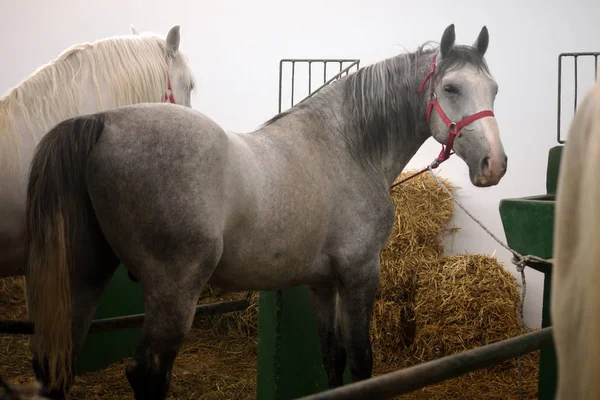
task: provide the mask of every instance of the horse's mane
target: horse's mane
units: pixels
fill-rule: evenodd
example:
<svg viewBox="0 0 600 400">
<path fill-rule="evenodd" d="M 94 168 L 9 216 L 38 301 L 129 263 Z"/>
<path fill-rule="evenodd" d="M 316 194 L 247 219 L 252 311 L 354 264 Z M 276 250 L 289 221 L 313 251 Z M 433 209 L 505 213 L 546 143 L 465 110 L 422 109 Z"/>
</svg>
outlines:
<svg viewBox="0 0 600 400">
<path fill-rule="evenodd" d="M 167 78 L 168 68 L 165 58 L 165 40 L 153 35 L 134 35 L 107 38 L 91 43 L 77 44 L 67 49 L 54 60 L 38 69 L 17 86 L 7 91 L 0 99 L 0 147 L 10 155 L 9 149 L 18 153 L 17 135 L 31 135 L 36 141 L 60 121 L 82 114 L 87 101 L 94 96 L 101 110 L 142 102 L 158 102 L 167 89 Z M 23 121 L 28 132 L 16 132 L 17 121 Z M 100 88 L 104 84 L 109 90 L 109 97 L 103 97 Z M 94 82 L 95 89 L 93 93 L 88 92 L 88 82 Z"/>
</svg>

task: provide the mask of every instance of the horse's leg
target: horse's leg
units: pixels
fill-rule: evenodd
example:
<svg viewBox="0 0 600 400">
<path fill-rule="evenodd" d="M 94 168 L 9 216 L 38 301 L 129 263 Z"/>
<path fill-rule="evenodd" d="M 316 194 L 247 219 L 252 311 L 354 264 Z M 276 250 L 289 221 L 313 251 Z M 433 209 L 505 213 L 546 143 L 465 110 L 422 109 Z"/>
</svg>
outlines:
<svg viewBox="0 0 600 400">
<path fill-rule="evenodd" d="M 126 376 L 133 390 L 136 399 L 166 399 L 170 383 L 172 368 L 177 355 L 193 322 L 194 315 L 199 296 L 199 290 L 194 290 L 193 294 L 187 289 L 183 290 L 177 285 L 168 289 L 162 285 L 148 288 L 148 293 L 145 297 L 145 315 L 141 338 L 133 357 L 129 362 L 126 369 Z"/>
<path fill-rule="evenodd" d="M 173 260 L 158 262 L 151 260 L 143 263 L 144 270 L 136 269 L 136 274 L 144 290 L 145 316 L 140 341 L 135 352 L 126 369 L 126 376 L 133 390 L 136 399 L 165 399 L 168 393 L 174 361 L 192 325 L 196 307 L 202 291 L 218 263 L 222 250 L 222 241 L 216 239 L 212 244 L 207 241 L 197 247 L 206 249 L 204 255 L 193 251 L 188 251 L 187 261 Z M 180 254 L 183 252 L 175 252 L 172 254 Z"/>
<path fill-rule="evenodd" d="M 343 385 L 343 375 L 346 364 L 346 352 L 343 345 L 341 334 L 340 319 L 337 315 L 336 305 L 337 289 L 331 286 L 323 287 L 311 286 L 310 291 L 314 313 L 320 338 L 321 350 L 324 366 L 327 373 L 329 386 L 331 388 L 337 387 Z"/>
<path fill-rule="evenodd" d="M 343 277 L 343 281 L 339 289 L 344 341 L 347 354 L 350 373 L 353 381 L 361 380 L 370 378 L 372 373 L 372 348 L 369 333 L 370 323 L 374 301 L 379 287 L 379 275 L 380 267 L 378 257 L 376 260 L 366 264 L 362 269 Z"/>
</svg>

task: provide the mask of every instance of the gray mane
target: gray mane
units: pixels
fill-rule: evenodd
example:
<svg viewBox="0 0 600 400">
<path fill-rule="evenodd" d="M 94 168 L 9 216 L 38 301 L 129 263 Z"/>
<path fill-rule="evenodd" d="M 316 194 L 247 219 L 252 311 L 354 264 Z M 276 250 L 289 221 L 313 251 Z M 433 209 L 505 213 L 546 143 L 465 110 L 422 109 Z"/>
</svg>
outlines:
<svg viewBox="0 0 600 400">
<path fill-rule="evenodd" d="M 424 118 L 428 84 L 423 94 L 418 94 L 418 88 L 427 74 L 437 48 L 425 49 L 426 43 L 413 52 L 399 55 L 362 68 L 356 72 L 333 83 L 312 97 L 268 120 L 263 127 L 303 110 L 313 117 L 322 116 L 324 120 L 332 119 L 343 127 L 341 131 L 354 157 L 362 161 L 372 160 L 382 155 L 392 146 L 396 148 L 412 145 L 416 142 L 421 143 L 430 133 Z M 467 64 L 472 64 L 485 73 L 490 74 L 485 60 L 472 46 L 457 46 L 437 65 L 434 82 L 450 70 L 460 68 Z M 341 115 L 333 115 L 331 108 L 335 102 L 342 103 Z"/>
</svg>

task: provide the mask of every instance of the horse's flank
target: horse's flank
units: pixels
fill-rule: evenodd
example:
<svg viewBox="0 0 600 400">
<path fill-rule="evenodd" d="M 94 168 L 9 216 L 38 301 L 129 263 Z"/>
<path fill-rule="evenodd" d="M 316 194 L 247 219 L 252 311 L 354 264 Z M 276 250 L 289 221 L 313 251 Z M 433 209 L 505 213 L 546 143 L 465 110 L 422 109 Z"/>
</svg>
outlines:
<svg viewBox="0 0 600 400">
<path fill-rule="evenodd" d="M 165 40 L 154 35 L 111 37 L 91 43 L 74 45 L 66 50 L 55 60 L 39 68 L 25 80 L 5 93 L 0 99 L 0 148 L 3 154 L 0 158 L 0 168 L 12 168 L 21 164 L 20 139 L 27 139 L 37 143 L 43 135 L 60 121 L 88 112 L 86 105 L 95 98 L 99 110 L 104 110 L 128 104 L 159 101 L 167 89 L 168 75 L 168 66 L 165 57 Z M 109 93 L 101 93 L 102 84 L 109 88 Z M 137 65 L 146 65 L 146 68 L 136 68 Z M 90 80 L 95 85 L 94 89 L 89 84 Z"/>
</svg>

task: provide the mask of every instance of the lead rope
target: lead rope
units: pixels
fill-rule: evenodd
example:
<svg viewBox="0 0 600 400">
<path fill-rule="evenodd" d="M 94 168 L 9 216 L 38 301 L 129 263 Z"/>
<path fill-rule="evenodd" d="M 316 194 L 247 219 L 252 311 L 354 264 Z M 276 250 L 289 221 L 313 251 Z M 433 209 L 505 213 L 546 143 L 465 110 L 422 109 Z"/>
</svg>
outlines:
<svg viewBox="0 0 600 400">
<path fill-rule="evenodd" d="M 460 208 L 498 243 L 507 250 L 513 254 L 512 262 L 516 267 L 517 271 L 520 272 L 522 288 L 521 301 L 518 314 L 519 320 L 521 327 L 521 333 L 524 333 L 525 328 L 524 319 L 524 305 L 526 293 L 526 282 L 524 269 L 528 261 L 535 261 L 541 263 L 552 264 L 549 261 L 536 256 L 530 255 L 524 256 L 509 247 L 499 239 L 488 229 L 461 204 L 442 183 L 433 172 L 433 171 L 430 165 L 427 169 L 437 183 Z M 521 355 L 518 358 L 518 366 L 520 389 L 520 399 L 524 400 L 522 366 Z"/>
</svg>

